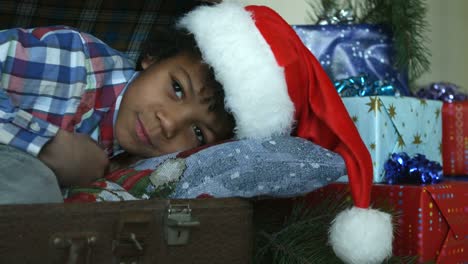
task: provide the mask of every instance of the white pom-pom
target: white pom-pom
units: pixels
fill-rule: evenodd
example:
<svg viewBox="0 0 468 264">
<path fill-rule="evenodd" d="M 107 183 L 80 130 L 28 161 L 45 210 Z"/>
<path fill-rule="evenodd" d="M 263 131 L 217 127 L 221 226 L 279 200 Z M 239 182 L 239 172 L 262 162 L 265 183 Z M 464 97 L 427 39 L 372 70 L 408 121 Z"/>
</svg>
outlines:
<svg viewBox="0 0 468 264">
<path fill-rule="evenodd" d="M 340 259 L 346 263 L 355 264 L 366 264 L 381 263 L 387 258 L 391 256 L 392 252 L 393 230 L 391 217 L 389 214 L 373 209 L 364 209 L 356 207 L 352 207 L 339 213 L 334 220 L 330 229 L 330 235 L 329 239 L 335 253 Z"/>
</svg>

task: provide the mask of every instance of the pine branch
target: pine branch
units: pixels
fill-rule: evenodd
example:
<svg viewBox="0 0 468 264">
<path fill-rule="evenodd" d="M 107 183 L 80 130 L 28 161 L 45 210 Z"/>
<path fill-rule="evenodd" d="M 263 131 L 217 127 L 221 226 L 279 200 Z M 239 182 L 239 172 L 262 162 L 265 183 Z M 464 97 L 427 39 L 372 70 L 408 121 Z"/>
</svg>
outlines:
<svg viewBox="0 0 468 264">
<path fill-rule="evenodd" d="M 322 5 L 324 10 L 330 10 L 338 8 L 338 4 L 336 0 L 322 0 Z"/>
<path fill-rule="evenodd" d="M 423 1 L 419 0 L 414 0 L 410 1 L 406 0 L 394 0 L 393 5 L 392 27 L 394 34 L 396 48 L 397 52 L 403 54 L 402 56 L 398 56 L 397 65 L 400 67 L 404 66 L 408 67 L 410 79 L 413 80 L 429 69 L 430 63 L 428 58 L 430 54 L 426 46 L 425 28 L 427 27 L 427 23 L 425 20 L 425 16 L 427 8 Z"/>
<path fill-rule="evenodd" d="M 336 263 L 343 263 L 337 258 L 332 249 L 328 244 L 328 231 L 331 223 L 338 213 L 352 205 L 348 191 L 342 191 L 331 195 L 326 195 L 319 203 L 312 207 L 305 202 L 296 202 L 293 207 L 290 215 L 284 222 L 280 229 L 275 231 L 265 231 L 265 229 L 260 228 L 256 235 L 257 246 L 256 246 L 254 264 L 285 264 Z M 400 257 L 394 256 L 385 262 L 392 264 L 403 263 L 417 263 L 417 256 L 408 256 Z M 393 215 L 395 225 L 400 216 L 389 202 L 382 201 L 381 206 L 382 210 Z"/>
<path fill-rule="evenodd" d="M 346 198 L 348 194 L 342 194 L 337 194 L 332 197 L 325 197 L 317 206 L 311 207 L 304 202 L 299 202 L 295 203 L 290 215 L 285 221 L 280 230 L 272 232 L 267 232 L 263 230 L 258 231 L 257 240 L 260 244 L 256 253 L 256 263 L 287 264 L 331 263 L 341 263 L 328 245 L 328 229 L 331 222 L 338 212 L 352 204 L 350 200 Z"/>
<path fill-rule="evenodd" d="M 312 11 L 307 11 L 308 16 L 313 20 L 318 19 L 325 16 L 327 12 L 331 12 L 339 8 L 339 4 L 334 0 L 320 0 L 322 1 L 316 0 L 310 0 L 306 3 L 310 6 L 311 10 Z"/>
<path fill-rule="evenodd" d="M 307 3 L 310 7 L 310 9 L 306 12 L 308 16 L 312 21 L 316 21 L 323 12 L 323 6 L 321 5 L 316 1 L 308 1 Z"/>
</svg>

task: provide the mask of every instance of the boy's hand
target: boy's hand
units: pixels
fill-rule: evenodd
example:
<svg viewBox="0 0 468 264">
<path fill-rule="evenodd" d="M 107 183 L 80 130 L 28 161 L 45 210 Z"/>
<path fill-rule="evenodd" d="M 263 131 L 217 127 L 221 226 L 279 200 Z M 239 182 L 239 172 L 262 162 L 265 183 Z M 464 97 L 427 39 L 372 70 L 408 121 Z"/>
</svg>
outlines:
<svg viewBox="0 0 468 264">
<path fill-rule="evenodd" d="M 124 152 L 116 156 L 111 159 L 110 160 L 108 168 L 108 173 L 110 173 L 116 170 L 127 168 L 131 165 L 144 158 L 142 157 L 137 156 L 127 153 L 129 152 Z"/>
<path fill-rule="evenodd" d="M 64 130 L 60 129 L 54 138 L 43 147 L 38 157 L 42 161 L 54 171 L 60 185 L 63 186 L 86 184 L 96 179 L 103 177 L 107 169 L 109 161 L 107 156 L 103 149 L 87 135 L 71 133 Z"/>
</svg>

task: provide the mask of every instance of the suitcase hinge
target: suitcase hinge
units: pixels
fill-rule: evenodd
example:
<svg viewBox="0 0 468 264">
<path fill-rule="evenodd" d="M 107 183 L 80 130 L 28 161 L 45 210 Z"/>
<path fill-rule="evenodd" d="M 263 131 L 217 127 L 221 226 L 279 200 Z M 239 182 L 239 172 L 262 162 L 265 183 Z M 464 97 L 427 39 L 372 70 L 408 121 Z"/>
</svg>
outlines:
<svg viewBox="0 0 468 264">
<path fill-rule="evenodd" d="M 167 214 L 165 218 L 165 237 L 167 245 L 171 246 L 180 245 L 184 245 L 188 243 L 190 235 L 191 228 L 199 226 L 200 222 L 192 217 L 191 212 L 190 206 L 187 204 L 183 204 L 173 205 L 169 204 L 167 211 Z"/>
</svg>

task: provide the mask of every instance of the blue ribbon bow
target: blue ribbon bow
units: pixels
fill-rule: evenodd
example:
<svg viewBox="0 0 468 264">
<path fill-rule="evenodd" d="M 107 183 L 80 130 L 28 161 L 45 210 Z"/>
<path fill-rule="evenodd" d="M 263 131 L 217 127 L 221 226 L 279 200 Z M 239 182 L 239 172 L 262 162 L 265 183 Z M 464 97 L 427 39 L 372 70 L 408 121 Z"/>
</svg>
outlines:
<svg viewBox="0 0 468 264">
<path fill-rule="evenodd" d="M 337 91 L 341 97 L 364 96 L 390 95 L 399 95 L 399 91 L 391 84 L 386 81 L 382 80 L 373 81 L 369 80 L 368 76 L 363 74 L 363 75 L 356 76 L 345 79 L 335 81 L 334 85 Z"/>
<path fill-rule="evenodd" d="M 425 155 L 417 154 L 414 157 L 410 158 L 407 153 L 403 152 L 399 153 L 393 153 L 389 159 L 385 162 L 384 166 L 387 183 L 392 184 L 408 183 L 417 184 L 432 184 L 440 182 L 443 178 L 442 167 L 438 162 L 428 160 Z"/>
</svg>

